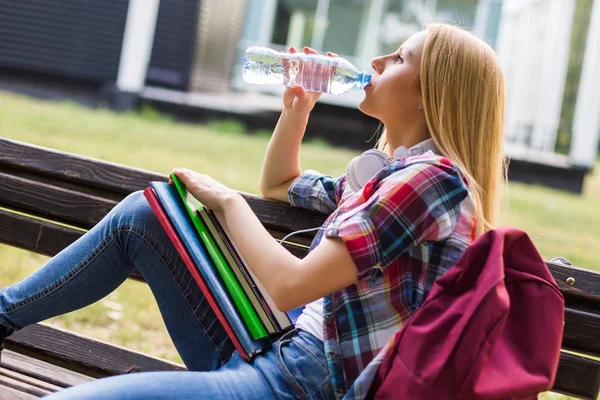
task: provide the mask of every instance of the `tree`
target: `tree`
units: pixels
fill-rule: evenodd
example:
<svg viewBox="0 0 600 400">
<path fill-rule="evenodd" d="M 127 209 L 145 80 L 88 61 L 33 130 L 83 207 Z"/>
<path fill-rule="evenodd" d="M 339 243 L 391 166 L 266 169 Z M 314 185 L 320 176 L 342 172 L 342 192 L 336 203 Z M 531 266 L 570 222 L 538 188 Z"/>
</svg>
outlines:
<svg viewBox="0 0 600 400">
<path fill-rule="evenodd" d="M 555 151 L 559 153 L 568 154 L 570 147 L 572 131 L 572 127 L 583 62 L 593 3 L 593 0 L 576 0 L 576 5 L 570 43 L 570 51 L 565 88 Z"/>
</svg>

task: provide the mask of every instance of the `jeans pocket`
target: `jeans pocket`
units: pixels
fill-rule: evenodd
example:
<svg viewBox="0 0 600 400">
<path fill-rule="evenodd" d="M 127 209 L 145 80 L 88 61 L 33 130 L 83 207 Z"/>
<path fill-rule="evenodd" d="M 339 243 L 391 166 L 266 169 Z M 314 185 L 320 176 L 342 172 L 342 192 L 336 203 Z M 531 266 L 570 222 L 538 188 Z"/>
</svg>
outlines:
<svg viewBox="0 0 600 400">
<path fill-rule="evenodd" d="M 308 399 L 324 399 L 333 398 L 333 391 L 329 371 L 324 358 L 320 359 L 317 352 L 313 350 L 300 339 L 297 337 L 287 338 L 276 342 L 277 356 L 277 365 L 282 375 L 295 392 L 297 398 Z"/>
</svg>

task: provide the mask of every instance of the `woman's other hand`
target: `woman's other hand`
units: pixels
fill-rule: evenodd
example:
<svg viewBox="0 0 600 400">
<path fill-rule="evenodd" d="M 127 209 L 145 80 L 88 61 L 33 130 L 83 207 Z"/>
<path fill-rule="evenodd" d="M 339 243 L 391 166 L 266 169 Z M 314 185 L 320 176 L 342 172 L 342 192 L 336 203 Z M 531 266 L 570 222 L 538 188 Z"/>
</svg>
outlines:
<svg viewBox="0 0 600 400">
<path fill-rule="evenodd" d="M 222 212 L 225 204 L 231 199 L 242 196 L 238 192 L 227 187 L 211 178 L 210 176 L 183 168 L 175 168 L 171 172 L 176 175 L 186 187 L 189 192 L 206 207 L 216 212 Z"/>
<path fill-rule="evenodd" d="M 295 112 L 302 115 L 306 115 L 310 113 L 317 101 L 321 96 L 322 93 L 318 92 L 307 92 L 302 86 L 296 85 L 297 86 L 288 87 L 284 90 L 283 99 L 284 108 Z M 304 54 L 313 54 L 318 55 L 318 52 L 308 47 L 304 47 Z M 299 52 L 293 47 L 289 47 L 289 52 L 294 53 Z M 337 57 L 337 54 L 329 52 L 326 55 L 332 57 Z M 323 73 L 328 73 L 327 69 L 323 68 Z"/>
</svg>

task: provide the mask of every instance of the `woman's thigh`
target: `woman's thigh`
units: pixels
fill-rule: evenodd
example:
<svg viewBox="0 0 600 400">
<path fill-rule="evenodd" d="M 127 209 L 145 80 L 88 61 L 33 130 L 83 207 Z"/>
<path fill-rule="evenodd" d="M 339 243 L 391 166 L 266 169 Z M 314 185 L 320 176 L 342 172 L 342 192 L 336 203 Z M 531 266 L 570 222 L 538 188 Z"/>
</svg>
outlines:
<svg viewBox="0 0 600 400">
<path fill-rule="evenodd" d="M 242 360 L 237 351 L 229 362 L 217 371 L 205 372 L 154 372 L 138 373 L 101 379 L 67 389 L 49 396 L 48 400 L 68 400 L 79 399 L 102 400 L 193 399 L 304 399 L 330 399 L 334 398 L 321 341 L 303 332 L 299 335 L 293 332 L 278 341 L 263 355 L 258 356 L 250 363 Z"/>
<path fill-rule="evenodd" d="M 186 371 L 170 372 L 150 372 L 121 375 L 97 380 L 73 387 L 56 393 L 44 398 L 50 400 L 142 400 L 165 399 L 270 399 L 275 397 L 271 388 L 259 374 L 239 371 L 190 372 Z"/>
</svg>

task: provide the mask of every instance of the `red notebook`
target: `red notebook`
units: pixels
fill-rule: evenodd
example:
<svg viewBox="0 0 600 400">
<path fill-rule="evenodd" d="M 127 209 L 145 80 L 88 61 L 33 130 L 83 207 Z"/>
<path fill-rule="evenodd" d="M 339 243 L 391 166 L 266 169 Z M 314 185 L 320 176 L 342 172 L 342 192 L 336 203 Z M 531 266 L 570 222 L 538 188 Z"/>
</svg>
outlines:
<svg viewBox="0 0 600 400">
<path fill-rule="evenodd" d="M 235 333 L 226 319 L 208 287 L 198 271 L 195 264 L 192 259 L 187 250 L 159 202 L 153 189 L 149 187 L 144 190 L 144 195 L 148 201 L 152 209 L 184 262 L 192 274 L 194 279 L 202 291 L 223 327 L 232 341 L 236 349 L 243 359 L 249 359 L 248 355 L 239 341 Z"/>
</svg>

